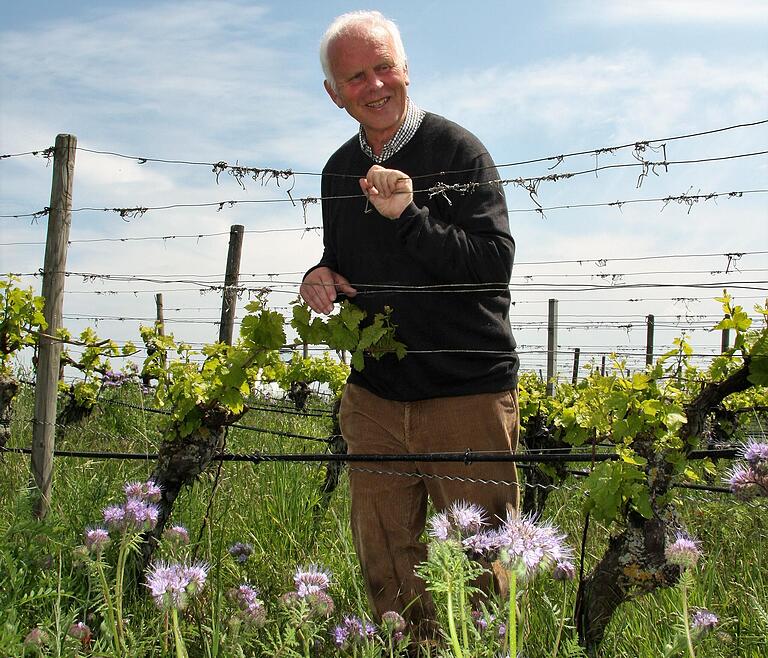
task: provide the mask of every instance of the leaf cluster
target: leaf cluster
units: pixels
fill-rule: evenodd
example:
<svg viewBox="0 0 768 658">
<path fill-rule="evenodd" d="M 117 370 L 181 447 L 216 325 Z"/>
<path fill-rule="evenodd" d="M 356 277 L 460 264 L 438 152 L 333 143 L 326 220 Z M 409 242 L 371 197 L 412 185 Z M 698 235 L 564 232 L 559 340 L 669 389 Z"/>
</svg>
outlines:
<svg viewBox="0 0 768 658">
<path fill-rule="evenodd" d="M 0 308 L 2 312 L 0 319 L 0 374 L 10 374 L 11 360 L 21 349 L 37 344 L 37 334 L 48 327 L 43 314 L 44 300 L 41 296 L 35 295 L 31 287 L 25 289 L 18 287 L 19 278 L 9 275 L 0 282 Z"/>
</svg>

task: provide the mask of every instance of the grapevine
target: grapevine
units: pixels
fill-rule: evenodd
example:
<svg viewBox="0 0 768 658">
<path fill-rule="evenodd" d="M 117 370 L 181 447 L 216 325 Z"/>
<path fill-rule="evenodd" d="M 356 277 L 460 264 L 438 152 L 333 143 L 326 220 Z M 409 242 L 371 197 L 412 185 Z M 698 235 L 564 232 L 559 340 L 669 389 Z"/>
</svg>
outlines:
<svg viewBox="0 0 768 658">
<path fill-rule="evenodd" d="M 538 448 L 564 448 L 591 445 L 594 452 L 610 449 L 620 458 L 595 464 L 583 484 L 588 494 L 583 511 L 615 528 L 609 546 L 599 563 L 583 581 L 578 596 L 577 619 L 581 640 L 591 651 L 601 642 L 604 630 L 617 607 L 631 597 L 676 583 L 680 570 L 668 563 L 663 553 L 667 541 L 682 525 L 677 515 L 671 487 L 676 479 L 698 480 L 715 472 L 711 460 L 702 460 L 694 467 L 688 457 L 707 437 L 707 430 L 727 418 L 722 410 L 765 399 L 765 387 L 768 383 L 768 331 L 764 326 L 755 330 L 746 312 L 725 292 L 719 300 L 725 317 L 713 329 L 735 331 L 734 346 L 714 361 L 705 374 L 689 365 L 692 348 L 683 338 L 676 339 L 674 347 L 644 371 L 628 375 L 625 362 L 615 359 L 608 375 L 594 370 L 577 386 L 560 386 L 555 397 L 545 398 L 542 385 L 530 380 L 522 379 L 520 398 L 524 440 Z M 555 482 L 565 474 L 551 469 L 534 475 Z M 757 307 L 758 313 L 765 317 L 766 307 Z"/>
<path fill-rule="evenodd" d="M 36 345 L 39 332 L 43 331 L 48 327 L 43 315 L 44 299 L 33 294 L 32 288 L 23 289 L 18 287 L 19 279 L 10 275 L 4 280 L 0 280 L 0 306 L 2 313 L 0 320 L 0 448 L 5 445 L 10 435 L 11 406 L 18 389 L 18 382 L 13 373 L 12 363 L 14 359 L 23 348 Z"/>
</svg>

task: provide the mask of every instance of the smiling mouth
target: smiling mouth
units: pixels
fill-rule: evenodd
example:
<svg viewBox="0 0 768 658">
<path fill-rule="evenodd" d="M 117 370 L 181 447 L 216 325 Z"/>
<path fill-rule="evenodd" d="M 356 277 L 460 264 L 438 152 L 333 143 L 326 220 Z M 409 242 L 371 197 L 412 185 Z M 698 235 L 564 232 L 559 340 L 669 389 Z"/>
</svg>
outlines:
<svg viewBox="0 0 768 658">
<path fill-rule="evenodd" d="M 379 109 L 383 107 L 388 101 L 390 97 L 385 97 L 385 98 L 375 101 L 366 104 L 366 107 L 373 109 Z"/>
</svg>

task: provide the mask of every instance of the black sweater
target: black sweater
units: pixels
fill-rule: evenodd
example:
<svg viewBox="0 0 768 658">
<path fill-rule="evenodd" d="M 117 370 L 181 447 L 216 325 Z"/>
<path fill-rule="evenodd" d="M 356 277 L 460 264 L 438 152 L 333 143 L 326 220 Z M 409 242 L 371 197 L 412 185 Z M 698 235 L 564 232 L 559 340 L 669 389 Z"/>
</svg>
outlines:
<svg viewBox="0 0 768 658">
<path fill-rule="evenodd" d="M 381 166 L 402 171 L 413 178 L 414 200 L 397 221 L 380 216 L 372 206 L 369 215 L 364 213 L 366 203 L 356 178 L 364 176 L 373 163 L 361 150 L 357 134 L 334 153 L 324 168 L 321 186 L 325 249 L 320 264 L 344 276 L 359 293 L 352 301 L 367 312 L 369 321 L 386 306 L 392 307 L 397 338 L 405 344 L 409 353 L 401 360 L 387 354 L 378 361 L 366 356 L 364 370 L 352 372 L 348 380 L 384 398 L 401 401 L 503 391 L 517 386 L 518 359 L 509 323 L 510 296 L 508 286 L 515 251 L 502 187 L 484 184 L 466 192 L 449 191 L 431 196 L 427 191 L 439 182 L 448 184 L 491 181 L 499 177 L 490 155 L 476 137 L 458 125 L 438 115 L 427 113 L 412 140 Z M 397 286 L 430 286 L 423 290 L 396 290 Z M 327 197 L 354 196 L 349 199 L 331 199 Z M 455 175 L 438 173 L 459 170 Z M 332 174 L 354 174 L 352 178 Z"/>
</svg>

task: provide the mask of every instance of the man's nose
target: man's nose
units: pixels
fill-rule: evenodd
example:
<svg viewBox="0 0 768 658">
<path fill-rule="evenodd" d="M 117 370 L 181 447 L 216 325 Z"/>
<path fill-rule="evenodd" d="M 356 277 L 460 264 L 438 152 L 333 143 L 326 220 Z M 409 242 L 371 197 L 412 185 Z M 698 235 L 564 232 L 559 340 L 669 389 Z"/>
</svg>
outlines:
<svg viewBox="0 0 768 658">
<path fill-rule="evenodd" d="M 375 89 L 379 89 L 385 85 L 380 78 L 377 73 L 373 72 L 368 77 L 368 84 L 370 88 Z"/>
</svg>

